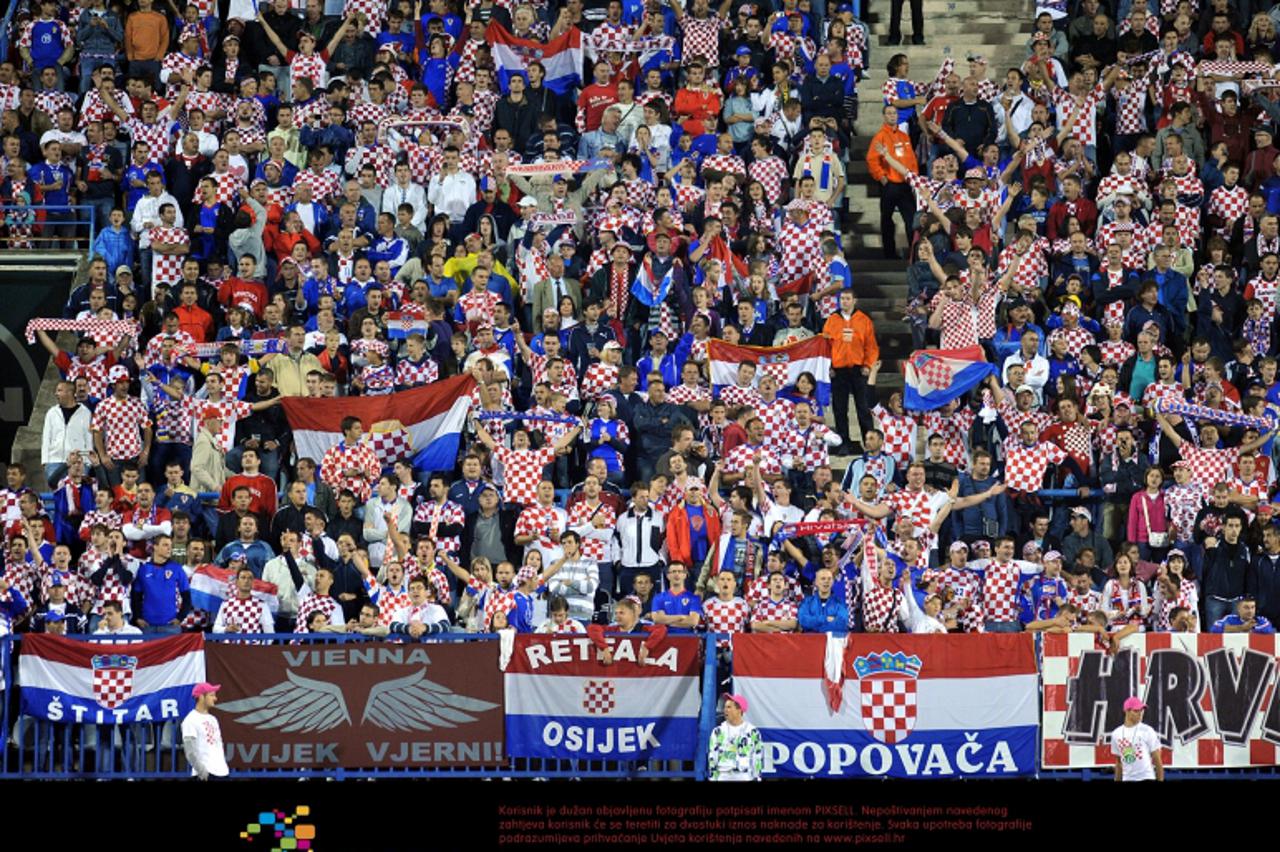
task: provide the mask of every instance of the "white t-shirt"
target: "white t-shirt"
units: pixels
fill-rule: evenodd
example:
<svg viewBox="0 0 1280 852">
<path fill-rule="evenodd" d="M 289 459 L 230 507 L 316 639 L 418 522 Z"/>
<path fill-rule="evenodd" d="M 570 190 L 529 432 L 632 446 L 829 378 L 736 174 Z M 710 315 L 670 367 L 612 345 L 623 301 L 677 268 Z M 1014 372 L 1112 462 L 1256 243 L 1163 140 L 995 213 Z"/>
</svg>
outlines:
<svg viewBox="0 0 1280 852">
<path fill-rule="evenodd" d="M 1159 737 L 1153 728 L 1141 722 L 1132 728 L 1124 725 L 1117 728 L 1111 736 L 1111 746 L 1112 754 L 1120 759 L 1122 767 L 1122 780 L 1126 782 L 1131 781 L 1156 780 L 1152 757 L 1161 747 Z"/>
<path fill-rule="evenodd" d="M 183 720 L 181 725 L 182 737 L 184 741 L 188 738 L 194 738 L 199 762 L 205 766 L 211 776 L 225 777 L 229 775 L 229 769 L 225 757 L 223 742 L 218 721 L 213 715 L 192 710 Z M 190 774 L 197 775 L 194 766 Z"/>
</svg>

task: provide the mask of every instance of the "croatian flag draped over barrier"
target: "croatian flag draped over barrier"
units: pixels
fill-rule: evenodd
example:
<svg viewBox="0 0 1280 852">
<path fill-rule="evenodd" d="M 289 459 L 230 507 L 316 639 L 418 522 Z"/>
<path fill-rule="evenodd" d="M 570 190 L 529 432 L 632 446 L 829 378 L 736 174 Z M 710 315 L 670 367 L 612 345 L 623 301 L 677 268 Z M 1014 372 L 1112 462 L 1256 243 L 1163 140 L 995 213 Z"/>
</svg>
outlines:
<svg viewBox="0 0 1280 852">
<path fill-rule="evenodd" d="M 708 354 L 713 388 L 717 394 L 725 387 L 735 385 L 740 362 L 753 361 L 758 365 L 757 378 L 765 374 L 771 375 L 785 388 L 793 387 L 801 373 L 808 372 L 816 378 L 815 397 L 820 405 L 830 405 L 830 392 L 831 350 L 830 341 L 823 337 L 817 336 L 791 345 L 779 347 L 760 347 L 735 345 L 716 339 L 708 340 Z"/>
<path fill-rule="evenodd" d="M 905 362 L 905 384 L 904 407 L 913 410 L 932 410 L 940 408 L 952 400 L 962 397 L 996 371 L 994 365 L 986 362 L 981 347 L 974 346 L 960 349 L 946 350 L 916 350 Z"/>
<path fill-rule="evenodd" d="M 194 608 L 202 609 L 212 614 L 216 614 L 223 602 L 233 594 L 232 587 L 236 574 L 229 568 L 223 568 L 210 563 L 199 567 L 194 571 L 190 579 L 191 602 Z M 265 602 L 273 616 L 278 612 L 279 603 L 277 585 L 255 578 L 251 596 Z"/>
<path fill-rule="evenodd" d="M 1029 634 L 918 636 L 894 634 L 850 634 L 846 639 L 813 634 L 760 636 L 749 634 L 734 636 L 734 685 L 749 701 L 752 722 L 760 729 L 766 750 L 765 774 L 784 776 L 852 777 L 859 776 L 924 777 L 1011 777 L 1035 771 L 1038 703 L 1038 682 L 1033 640 Z M 826 686 L 831 677 L 840 697 L 834 710 Z"/>
<path fill-rule="evenodd" d="M 1113 654 L 1097 650 L 1091 634 L 1045 634 L 1043 644 L 1043 761 L 1043 769 L 1073 769 L 1115 766 L 1109 735 L 1124 722 L 1123 700 L 1136 695 L 1147 704 L 1143 720 L 1157 731 L 1162 743 L 1162 762 L 1166 768 L 1182 769 L 1275 766 L 1280 761 L 1280 645 L 1275 634 L 1146 633 L 1127 636 Z"/>
<path fill-rule="evenodd" d="M 422 387 L 381 396 L 362 396 L 326 399 L 291 397 L 282 401 L 299 457 L 322 458 L 327 450 L 342 440 L 341 421 L 349 415 L 360 418 L 365 434 L 363 440 L 370 441 L 380 462 L 385 468 L 407 455 L 417 470 L 449 470 L 455 465 L 461 436 L 471 402 L 470 393 L 476 383 L 472 376 L 465 373 Z"/>
<path fill-rule="evenodd" d="M 574 26 L 562 35 L 545 42 L 517 37 L 497 22 L 490 22 L 485 32 L 485 41 L 490 45 L 493 59 L 498 72 L 498 80 L 504 92 L 507 87 L 507 81 L 512 74 L 527 72 L 528 64 L 534 61 L 541 62 L 545 69 L 545 86 L 558 94 L 564 94 L 581 83 L 580 70 L 583 66 L 582 32 Z"/>
<path fill-rule="evenodd" d="M 587 636 L 548 636 L 516 635 L 513 653 L 505 673 L 507 754 L 512 757 L 579 758 L 642 760 L 654 758 L 692 760 L 698 741 L 700 643 L 696 637 L 666 637 L 643 664 L 638 659 L 644 636 L 609 636 L 615 659 L 610 666 L 600 661 L 598 649 Z"/>
<path fill-rule="evenodd" d="M 196 684 L 205 680 L 204 635 L 186 634 L 145 642 L 111 642 L 81 641 L 53 635 L 31 634 L 25 637 L 19 663 L 22 713 L 43 720 L 68 723 L 124 724 L 180 719 L 195 706 L 190 692 Z"/>
</svg>

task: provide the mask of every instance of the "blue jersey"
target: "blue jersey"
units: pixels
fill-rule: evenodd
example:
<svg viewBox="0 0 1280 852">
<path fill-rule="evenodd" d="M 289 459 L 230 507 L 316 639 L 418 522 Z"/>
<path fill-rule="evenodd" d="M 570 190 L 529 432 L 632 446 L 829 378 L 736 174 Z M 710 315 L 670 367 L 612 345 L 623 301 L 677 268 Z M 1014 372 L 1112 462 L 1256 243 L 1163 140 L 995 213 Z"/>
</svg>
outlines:
<svg viewBox="0 0 1280 852">
<path fill-rule="evenodd" d="M 180 612 L 178 600 L 181 593 L 189 591 L 188 577 L 181 565 L 173 561 L 158 565 L 150 561 L 142 564 L 138 571 L 135 581 L 135 588 L 140 589 L 142 596 L 141 612 L 134 614 L 152 625 L 164 625 L 177 618 Z"/>
<path fill-rule="evenodd" d="M 55 65 L 65 49 L 62 40 L 62 31 L 63 25 L 57 20 L 37 20 L 32 23 L 30 52 L 32 59 L 32 66 L 37 69 Z"/>
<path fill-rule="evenodd" d="M 701 615 L 701 601 L 699 596 L 686 589 L 677 594 L 667 591 L 654 596 L 652 601 L 651 612 L 661 612 L 671 616 L 682 616 L 695 613 Z M 690 628 L 668 626 L 668 633 L 688 634 L 694 631 Z"/>
<path fill-rule="evenodd" d="M 1233 613 L 1214 622 L 1210 629 L 1210 633 L 1225 633 L 1225 628 L 1243 625 L 1243 620 L 1237 615 Z M 1263 616 L 1259 615 L 1254 618 L 1254 627 L 1248 632 L 1259 634 L 1272 634 L 1276 631 L 1269 620 Z"/>
</svg>

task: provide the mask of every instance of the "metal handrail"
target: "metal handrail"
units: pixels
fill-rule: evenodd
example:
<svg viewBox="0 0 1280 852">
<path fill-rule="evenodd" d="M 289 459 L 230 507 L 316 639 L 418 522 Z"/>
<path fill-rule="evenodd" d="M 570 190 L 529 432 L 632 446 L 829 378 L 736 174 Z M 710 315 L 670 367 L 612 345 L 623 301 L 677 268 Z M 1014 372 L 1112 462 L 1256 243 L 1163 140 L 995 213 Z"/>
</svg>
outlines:
<svg viewBox="0 0 1280 852">
<path fill-rule="evenodd" d="M 88 239 L 84 247 L 85 252 L 91 250 L 97 231 L 96 223 L 97 213 L 96 208 L 91 205 L 48 205 L 34 203 L 27 205 L 0 204 L 0 225 L 6 228 L 10 227 L 6 220 L 9 214 L 14 211 L 22 211 L 24 215 L 30 213 L 33 217 L 41 212 L 69 212 L 74 214 L 72 220 L 55 223 L 42 222 L 34 219 L 29 225 L 33 230 L 33 235 L 21 239 L 32 243 L 34 250 L 42 249 L 41 242 L 60 241 L 65 238 L 40 233 L 42 229 L 55 225 L 72 226 L 88 226 Z M 5 248 L 10 250 L 14 237 L 9 235 Z M 78 244 L 83 237 L 77 236 L 72 238 Z"/>
</svg>

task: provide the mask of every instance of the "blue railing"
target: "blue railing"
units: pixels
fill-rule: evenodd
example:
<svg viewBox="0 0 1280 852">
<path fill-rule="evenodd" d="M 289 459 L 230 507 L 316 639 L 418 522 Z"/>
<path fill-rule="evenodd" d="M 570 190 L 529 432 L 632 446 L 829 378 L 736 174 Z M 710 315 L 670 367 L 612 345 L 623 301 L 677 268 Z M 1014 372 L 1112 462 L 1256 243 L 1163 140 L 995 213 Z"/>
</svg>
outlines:
<svg viewBox="0 0 1280 852">
<path fill-rule="evenodd" d="M 5 740 L 0 752 L 0 779 L 29 778 L 179 779 L 191 776 L 183 751 L 178 721 L 116 725 L 47 722 L 17 713 L 18 702 L 5 700 L 0 708 L 0 734 Z M 237 778 L 493 777 L 528 778 L 661 778 L 706 779 L 707 749 L 699 747 L 692 761 L 561 760 L 534 758 L 511 758 L 491 766 L 389 768 L 259 769 L 234 771 Z M 703 702 L 699 724 L 700 743 L 708 742 L 714 724 L 717 699 L 715 636 L 704 643 Z M 0 685 L 14 686 L 22 636 L 0 636 Z M 320 643 L 365 642 L 365 637 L 336 634 L 323 635 L 272 634 L 254 637 L 255 641 Z M 429 644 L 481 641 L 497 642 L 495 635 L 454 633 L 423 641 Z M 206 642 L 244 641 L 241 636 L 209 634 Z M 123 641 L 150 641 L 162 637 L 141 635 Z M 71 638 L 104 641 L 104 636 L 71 636 Z"/>
<path fill-rule="evenodd" d="M 11 45 L 15 39 L 15 35 L 12 31 L 12 24 L 15 13 L 20 4 L 16 2 L 11 2 L 3 18 L 0 22 L 0 62 L 8 61 Z"/>
<path fill-rule="evenodd" d="M 3 229 L 0 245 L 6 249 L 50 250 L 59 248 L 89 251 L 96 237 L 96 208 L 91 205 L 48 205 L 40 204 L 24 205 L 0 204 L 0 225 Z M 55 229 L 75 229 L 72 236 L 60 235 Z M 55 221 L 48 219 L 48 213 L 57 214 L 60 218 Z"/>
</svg>

